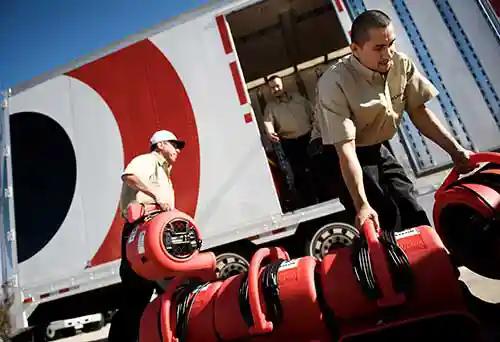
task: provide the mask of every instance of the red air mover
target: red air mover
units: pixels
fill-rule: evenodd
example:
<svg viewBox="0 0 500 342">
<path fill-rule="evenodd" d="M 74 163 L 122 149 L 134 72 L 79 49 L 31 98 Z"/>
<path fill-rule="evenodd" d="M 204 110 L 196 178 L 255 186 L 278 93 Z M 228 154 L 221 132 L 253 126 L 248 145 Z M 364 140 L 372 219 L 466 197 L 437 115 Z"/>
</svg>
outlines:
<svg viewBox="0 0 500 342">
<path fill-rule="evenodd" d="M 471 163 L 475 165 L 485 162 L 490 163 L 471 174 L 459 179 L 456 171 L 452 170 L 440 188 L 436 191 L 433 215 L 436 230 L 453 257 L 461 264 L 475 272 L 489 278 L 500 279 L 500 153 L 478 153 L 471 156 Z"/>
<path fill-rule="evenodd" d="M 248 273 L 244 273 L 233 276 L 225 280 L 222 285 L 217 294 L 215 305 L 215 328 L 222 340 L 229 341 L 247 337 L 251 335 L 266 333 L 272 331 L 272 323 L 267 321 L 263 313 L 263 299 L 259 289 L 259 276 L 265 268 L 261 268 L 261 262 L 269 257 L 271 263 L 279 259 L 289 260 L 288 254 L 282 249 L 275 247 L 259 249 L 254 255 L 250 263 L 249 269 Z"/>
<path fill-rule="evenodd" d="M 132 204 L 129 210 L 129 221 L 138 224 L 131 233 L 127 242 L 126 250 L 127 258 L 135 272 L 147 280 L 161 280 L 178 275 L 200 277 L 210 280 L 215 278 L 216 258 L 212 252 L 206 252 L 200 253 L 201 241 L 199 232 L 192 218 L 186 214 L 176 210 L 165 212 L 156 211 L 142 212 L 140 204 Z"/>
<path fill-rule="evenodd" d="M 363 227 L 363 235 L 353 246 L 344 248 L 325 256 L 320 267 L 320 272 L 322 287 L 328 309 L 323 312 L 331 317 L 328 322 L 333 336 L 341 341 L 370 341 L 380 337 L 386 340 L 414 341 L 413 337 L 422 332 L 422 327 L 430 326 L 439 333 L 445 333 L 445 337 L 449 338 L 477 333 L 476 323 L 467 313 L 463 299 L 457 271 L 452 265 L 441 241 L 432 228 L 424 226 L 404 231 L 396 234 L 386 232 L 376 233 L 371 221 L 367 220 Z M 434 334 L 427 328 L 426 334 Z"/>
<path fill-rule="evenodd" d="M 217 281 L 212 283 L 202 285 L 193 291 L 192 292 L 192 305 L 188 305 L 187 322 L 186 341 L 218 342 L 219 340 L 215 328 L 215 301 L 216 295 L 223 283 L 222 281 Z"/>
<path fill-rule="evenodd" d="M 162 296 L 157 296 L 152 302 L 148 304 L 142 316 L 140 324 L 139 339 L 140 342 L 163 342 L 163 338 L 162 333 L 163 325 L 159 323 L 159 318 L 162 306 L 163 300 Z"/>
<path fill-rule="evenodd" d="M 174 307 L 172 303 L 174 299 L 174 295 L 184 280 L 180 277 L 175 277 L 168 285 L 164 293 L 159 296 L 146 307 L 141 319 L 139 335 L 139 342 L 178 342 L 178 340 L 175 336 L 176 320 Z"/>
<path fill-rule="evenodd" d="M 315 257 L 306 256 L 301 258 L 288 261 L 283 260 L 271 264 L 262 272 L 260 284 L 260 292 L 264 301 L 264 313 L 267 318 L 272 321 L 274 326 L 271 334 L 257 340 L 264 342 L 284 341 L 305 341 L 320 340 L 322 336 L 329 336 L 322 318 L 320 303 L 323 298 L 319 298 L 315 280 L 316 268 L 319 262 Z"/>
</svg>

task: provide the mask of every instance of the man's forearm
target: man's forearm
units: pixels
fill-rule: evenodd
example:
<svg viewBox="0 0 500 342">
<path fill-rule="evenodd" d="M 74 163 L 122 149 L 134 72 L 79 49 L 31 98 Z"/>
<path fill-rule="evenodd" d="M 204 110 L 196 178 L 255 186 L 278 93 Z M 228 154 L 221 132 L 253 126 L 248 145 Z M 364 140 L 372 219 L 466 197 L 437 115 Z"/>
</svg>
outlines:
<svg viewBox="0 0 500 342">
<path fill-rule="evenodd" d="M 144 193 L 154 199 L 156 199 L 156 195 L 142 182 L 140 180 L 137 176 L 133 175 L 126 175 L 122 178 L 127 184 L 129 186 L 135 189 Z"/>
<path fill-rule="evenodd" d="M 363 182 L 363 176 L 362 169 L 356 154 L 354 141 L 345 143 L 341 146 L 336 146 L 339 157 L 340 166 L 343 178 L 351 196 L 356 211 L 359 211 L 361 207 L 368 204 Z"/>
<path fill-rule="evenodd" d="M 444 150 L 451 155 L 462 148 L 460 145 L 447 129 L 443 126 L 434 113 L 428 109 L 428 108 L 424 105 L 410 113 L 410 118 L 420 132 L 425 136 L 434 142 Z"/>
<path fill-rule="evenodd" d="M 264 124 L 265 129 L 267 134 L 270 135 L 275 133 L 275 131 L 274 124 L 271 122 L 265 121 Z"/>
</svg>

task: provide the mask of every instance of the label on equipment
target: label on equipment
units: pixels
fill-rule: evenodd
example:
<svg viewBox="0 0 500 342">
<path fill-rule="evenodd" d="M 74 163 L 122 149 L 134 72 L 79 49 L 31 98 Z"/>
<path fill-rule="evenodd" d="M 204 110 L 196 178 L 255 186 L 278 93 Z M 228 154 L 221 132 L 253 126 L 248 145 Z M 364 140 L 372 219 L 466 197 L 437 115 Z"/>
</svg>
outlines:
<svg viewBox="0 0 500 342">
<path fill-rule="evenodd" d="M 137 250 L 139 254 L 144 254 L 145 250 L 144 245 L 145 232 L 143 230 L 139 235 L 138 237 Z"/>
<path fill-rule="evenodd" d="M 133 229 L 129 236 L 127 243 L 129 244 L 133 242 L 137 233 L 138 227 L 137 227 Z"/>
<path fill-rule="evenodd" d="M 420 231 L 416 228 L 412 228 L 407 230 L 399 232 L 396 232 L 395 235 L 396 240 L 398 240 L 402 238 L 406 238 L 411 236 L 420 235 Z"/>
<path fill-rule="evenodd" d="M 290 269 L 296 268 L 298 265 L 299 259 L 295 259 L 291 260 L 288 260 L 283 262 L 280 266 L 278 272 L 285 270 Z"/>
</svg>

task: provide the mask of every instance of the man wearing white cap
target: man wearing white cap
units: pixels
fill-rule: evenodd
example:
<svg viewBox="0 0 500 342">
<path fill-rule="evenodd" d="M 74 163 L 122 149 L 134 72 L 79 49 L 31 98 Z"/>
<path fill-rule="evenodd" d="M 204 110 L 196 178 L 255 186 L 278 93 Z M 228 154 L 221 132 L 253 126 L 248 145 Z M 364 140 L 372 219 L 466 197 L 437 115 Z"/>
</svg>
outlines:
<svg viewBox="0 0 500 342">
<path fill-rule="evenodd" d="M 171 131 L 161 130 L 153 134 L 150 140 L 150 153 L 143 154 L 135 157 L 127 166 L 122 175 L 123 182 L 120 203 L 120 210 L 122 217 L 126 219 L 127 209 L 131 203 L 156 204 L 163 210 L 170 210 L 175 208 L 174 191 L 170 176 L 172 167 L 175 162 L 180 151 L 185 146 L 185 142 L 178 139 Z M 121 250 L 122 256 L 120 268 L 120 276 L 122 280 L 122 300 L 117 313 L 113 316 L 108 338 L 108 342 L 121 341 L 137 341 L 141 316 L 151 297 L 157 285 L 156 283 L 142 278 L 134 272 L 126 258 L 125 248 L 128 237 L 135 226 L 126 221 L 122 233 Z"/>
</svg>

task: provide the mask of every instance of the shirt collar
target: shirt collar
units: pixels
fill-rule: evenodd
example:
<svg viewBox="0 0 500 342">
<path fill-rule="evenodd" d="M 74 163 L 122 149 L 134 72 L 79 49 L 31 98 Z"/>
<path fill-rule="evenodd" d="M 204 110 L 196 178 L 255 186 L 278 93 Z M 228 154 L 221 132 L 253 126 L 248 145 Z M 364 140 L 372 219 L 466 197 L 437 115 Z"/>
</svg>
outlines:
<svg viewBox="0 0 500 342">
<path fill-rule="evenodd" d="M 166 159 L 159 153 L 155 151 L 153 151 L 152 154 L 156 159 L 158 163 L 162 166 L 167 163 Z"/>
<path fill-rule="evenodd" d="M 349 62 L 356 71 L 361 75 L 368 81 L 371 83 L 377 80 L 382 80 L 385 78 L 380 73 L 372 70 L 368 68 L 361 63 L 358 58 L 352 54 L 349 58 Z"/>
<path fill-rule="evenodd" d="M 276 98 L 276 102 L 279 103 L 284 103 L 289 102 L 292 98 L 292 94 L 288 93 L 289 92 L 284 92 L 284 96 L 281 98 Z"/>
</svg>

